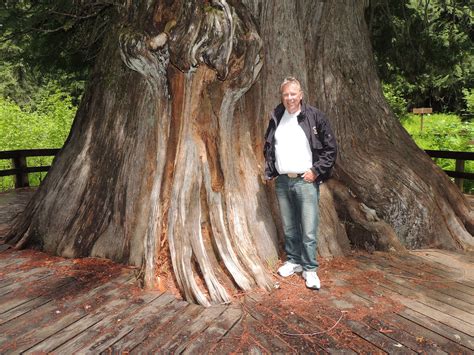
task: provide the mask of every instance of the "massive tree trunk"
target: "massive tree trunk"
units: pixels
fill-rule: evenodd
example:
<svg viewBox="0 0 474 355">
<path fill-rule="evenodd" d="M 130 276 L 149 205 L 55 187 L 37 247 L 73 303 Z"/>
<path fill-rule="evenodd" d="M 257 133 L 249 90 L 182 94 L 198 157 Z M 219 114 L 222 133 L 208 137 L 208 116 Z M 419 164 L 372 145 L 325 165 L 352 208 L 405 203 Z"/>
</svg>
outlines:
<svg viewBox="0 0 474 355">
<path fill-rule="evenodd" d="M 261 1 L 257 0 L 171 1 L 126 2 L 106 39 L 79 109 L 69 138 L 48 175 L 6 241 L 18 247 L 38 247 L 50 253 L 71 257 L 99 256 L 142 267 L 145 285 L 153 287 L 160 283 L 159 272 L 165 260 L 170 257 L 175 278 L 186 299 L 206 305 L 230 301 L 233 289 L 272 288 L 271 273 L 279 257 L 278 212 L 272 185 L 262 181 L 262 137 L 270 111 L 279 101 L 278 85 L 287 74 L 299 77 L 306 89 L 306 100 L 328 113 L 340 146 L 333 180 L 322 186 L 319 253 L 324 256 L 345 254 L 352 245 L 385 250 L 424 247 L 459 249 L 473 248 L 473 216 L 461 193 L 413 142 L 390 112 L 383 98 L 373 61 L 362 1 Z"/>
</svg>

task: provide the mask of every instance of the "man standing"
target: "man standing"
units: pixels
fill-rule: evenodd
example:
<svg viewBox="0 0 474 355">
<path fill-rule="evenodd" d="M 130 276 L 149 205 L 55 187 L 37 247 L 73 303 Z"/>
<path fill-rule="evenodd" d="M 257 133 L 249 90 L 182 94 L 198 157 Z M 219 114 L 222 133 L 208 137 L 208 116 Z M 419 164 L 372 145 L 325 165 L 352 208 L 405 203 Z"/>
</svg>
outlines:
<svg viewBox="0 0 474 355">
<path fill-rule="evenodd" d="M 315 108 L 303 102 L 303 92 L 299 81 L 292 77 L 286 77 L 280 87 L 281 99 L 282 103 L 273 110 L 265 136 L 264 154 L 265 158 L 265 179 L 270 180 L 276 178 L 275 188 L 280 209 L 285 241 L 285 249 L 287 256 L 287 261 L 278 270 L 279 275 L 287 277 L 297 272 L 303 271 L 303 277 L 306 282 L 306 287 L 320 290 L 320 281 L 316 272 L 318 265 L 316 258 L 317 238 L 319 219 L 319 185 L 328 178 L 336 160 L 337 150 L 336 141 L 328 121 L 323 113 Z"/>
</svg>

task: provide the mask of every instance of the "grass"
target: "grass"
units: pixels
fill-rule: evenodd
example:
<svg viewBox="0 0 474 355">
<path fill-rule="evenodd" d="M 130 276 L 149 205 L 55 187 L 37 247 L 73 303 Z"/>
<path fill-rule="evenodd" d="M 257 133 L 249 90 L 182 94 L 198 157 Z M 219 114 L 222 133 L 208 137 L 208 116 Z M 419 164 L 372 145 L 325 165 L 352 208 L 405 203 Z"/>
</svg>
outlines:
<svg viewBox="0 0 474 355">
<path fill-rule="evenodd" d="M 458 115 L 450 114 L 432 114 L 423 116 L 423 129 L 421 129 L 421 115 L 408 114 L 402 121 L 402 125 L 412 137 L 418 146 L 423 149 L 455 151 L 474 152 L 474 125 L 472 121 L 463 122 Z M 444 170 L 455 171 L 455 160 L 451 159 L 435 158 L 434 162 Z M 464 180 L 464 192 L 474 195 L 474 181 L 470 180 Z M 474 161 L 465 161 L 465 172 L 474 173 Z"/>
</svg>

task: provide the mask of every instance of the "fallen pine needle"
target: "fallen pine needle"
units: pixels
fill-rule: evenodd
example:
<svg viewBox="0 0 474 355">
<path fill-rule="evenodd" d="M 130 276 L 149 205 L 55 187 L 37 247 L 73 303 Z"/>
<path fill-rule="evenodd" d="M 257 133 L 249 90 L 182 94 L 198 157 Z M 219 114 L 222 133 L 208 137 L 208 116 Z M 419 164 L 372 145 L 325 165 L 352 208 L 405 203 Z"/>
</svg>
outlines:
<svg viewBox="0 0 474 355">
<path fill-rule="evenodd" d="M 294 336 L 312 336 L 328 333 L 334 329 L 337 326 L 344 316 L 345 311 L 343 311 L 342 310 L 341 315 L 334 325 L 330 328 L 326 330 L 318 332 L 308 333 L 294 333 L 278 332 L 283 335 Z"/>
</svg>

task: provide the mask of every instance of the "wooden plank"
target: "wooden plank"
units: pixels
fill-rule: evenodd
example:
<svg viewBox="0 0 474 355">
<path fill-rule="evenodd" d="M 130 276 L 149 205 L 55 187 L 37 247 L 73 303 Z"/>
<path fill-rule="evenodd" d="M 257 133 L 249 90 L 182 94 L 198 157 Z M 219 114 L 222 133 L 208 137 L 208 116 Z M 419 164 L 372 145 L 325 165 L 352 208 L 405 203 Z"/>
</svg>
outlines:
<svg viewBox="0 0 474 355">
<path fill-rule="evenodd" d="M 414 354 L 416 353 L 399 342 L 390 338 L 384 334 L 376 331 L 367 325 L 353 320 L 348 320 L 347 324 L 351 327 L 352 331 L 361 337 L 375 345 L 377 347 L 388 353 L 395 353 Z"/>
<path fill-rule="evenodd" d="M 436 271 L 429 269 L 425 271 L 419 271 L 416 266 L 407 265 L 402 261 L 390 259 L 390 261 L 386 260 L 378 260 L 377 263 L 381 265 L 386 265 L 387 261 L 392 266 L 401 271 L 400 274 L 406 273 L 405 276 L 408 280 L 413 280 L 414 283 L 421 284 L 425 287 L 447 295 L 472 305 L 473 295 L 471 295 L 473 289 L 471 288 L 451 279 L 445 277 L 441 277 L 436 274 Z"/>
<path fill-rule="evenodd" d="M 410 349 L 419 353 L 438 354 L 446 354 L 446 352 L 441 350 L 437 345 L 429 341 L 421 342 L 414 336 L 411 334 L 406 332 L 405 329 L 397 327 L 385 321 L 380 319 L 376 319 L 370 316 L 366 316 L 363 320 L 365 324 L 366 324 L 376 331 L 380 332 L 388 337 Z"/>
<path fill-rule="evenodd" d="M 37 282 L 41 276 L 45 274 L 51 276 L 55 274 L 54 270 L 49 268 L 45 268 L 39 267 L 41 268 L 33 268 L 26 270 L 19 270 L 15 272 L 11 272 L 7 275 L 4 276 L 0 282 L 0 288 L 2 287 L 9 286 L 13 284 L 21 284 L 27 282 L 32 282 L 24 279 L 28 279 L 32 276 L 38 276 Z"/>
<path fill-rule="evenodd" d="M 106 352 L 110 354 L 112 345 L 123 339 L 127 335 L 131 333 L 134 329 L 135 325 L 143 319 L 148 319 L 150 316 L 150 312 L 159 313 L 164 309 L 168 308 L 171 303 L 178 303 L 175 297 L 167 293 L 162 293 L 161 295 L 150 302 L 143 305 L 130 315 L 124 318 L 114 327 L 104 329 L 103 325 L 98 324 L 93 327 L 101 326 L 101 333 L 94 338 L 93 342 L 81 349 L 81 352 L 92 353 L 101 353 Z"/>
<path fill-rule="evenodd" d="M 431 317 L 412 309 L 406 309 L 398 313 L 400 316 L 404 318 L 427 328 L 434 332 L 438 333 L 444 337 L 469 349 L 474 351 L 474 334 L 470 332 L 470 334 L 460 331 L 456 328 L 446 324 L 442 322 L 433 322 L 437 319 Z"/>
<path fill-rule="evenodd" d="M 157 293 L 146 293 L 144 294 L 140 294 L 136 300 L 132 302 L 118 298 L 115 302 L 120 303 L 120 305 L 112 308 L 113 310 L 106 312 L 101 312 L 95 315 L 95 321 L 92 326 L 88 327 L 82 332 L 62 345 L 54 349 L 54 352 L 59 353 L 72 354 L 108 339 L 109 334 L 114 338 L 116 334 L 115 331 L 128 317 L 141 309 L 142 307 L 151 302 L 161 295 Z M 74 323 L 74 328 L 84 328 L 83 325 Z M 87 324 L 91 324 L 91 319 L 87 319 Z M 124 334 L 119 334 L 118 341 Z"/>
<path fill-rule="evenodd" d="M 63 328 L 82 318 L 95 309 L 98 305 L 90 306 L 91 310 L 83 306 L 93 302 L 105 302 L 115 295 L 116 282 L 127 282 L 131 281 L 133 276 L 130 274 L 126 274 L 98 287 L 91 291 L 86 291 L 82 294 L 78 294 L 66 303 L 61 299 L 61 294 L 54 300 L 50 300 L 36 308 L 32 309 L 23 317 L 20 315 L 4 325 L 1 329 L 0 344 L 7 344 L 16 340 L 16 350 L 23 351 L 28 349 L 54 334 Z"/>
<path fill-rule="evenodd" d="M 380 285 L 386 289 L 391 290 L 396 300 L 400 301 L 401 303 L 410 308 L 417 307 L 427 312 L 431 309 L 440 317 L 443 315 L 442 319 L 450 325 L 455 324 L 463 329 L 474 329 L 474 325 L 470 322 L 474 322 L 472 315 L 468 313 L 433 299 L 420 292 L 414 294 L 412 290 L 398 283 L 391 277 L 387 276 L 384 280 L 388 281 Z M 361 268 L 377 268 L 376 265 L 369 266 L 367 265 L 360 265 Z M 418 301 L 410 301 L 414 296 Z"/>
<path fill-rule="evenodd" d="M 27 302 L 35 299 L 40 297 L 44 299 L 52 299 L 54 296 L 51 289 L 43 290 L 44 291 L 38 290 L 37 294 L 32 293 L 32 294 L 16 296 L 14 295 L 11 297 L 7 298 L 8 294 L 2 297 L 2 303 L 0 303 L 0 314 L 6 312 Z M 55 289 L 60 290 L 65 290 L 66 286 L 73 285 L 77 280 L 72 277 L 67 277 L 59 280 L 54 286 Z"/>
<path fill-rule="evenodd" d="M 252 315 L 255 317 L 260 313 L 262 322 L 266 322 L 272 318 L 272 329 L 276 323 L 278 318 L 287 325 L 277 329 L 281 334 L 280 336 L 288 343 L 304 352 L 301 344 L 298 346 L 298 340 L 312 341 L 317 343 L 319 347 L 327 350 L 328 348 L 334 351 L 344 351 L 351 352 L 351 349 L 342 348 L 338 341 L 325 329 L 321 328 L 323 318 L 325 324 L 332 324 L 338 326 L 332 330 L 333 334 L 339 331 L 343 332 L 345 328 L 341 312 L 337 306 L 333 309 L 324 311 L 324 314 L 319 314 L 317 319 L 311 318 L 311 313 L 303 314 L 298 314 L 285 307 L 274 307 L 271 309 L 265 306 L 265 299 L 260 302 L 259 306 Z M 350 342 L 352 349 L 368 353 L 380 351 L 375 347 L 370 343 L 357 336 L 351 339 Z M 351 293 L 347 293 L 348 300 L 343 301 L 352 309 L 362 304 L 367 306 L 368 302 Z M 289 336 L 283 333 L 297 334 L 312 334 L 303 337 L 298 335 L 294 344 L 291 339 L 295 339 L 293 335 Z M 319 293 L 328 292 L 328 299 L 330 296 L 329 291 L 320 289 Z M 331 302 L 336 305 L 336 299 L 332 299 Z M 312 333 L 322 332 L 320 334 L 313 334 Z M 260 299 L 254 299 L 256 303 Z M 316 351 L 316 348 L 311 351 Z"/>
<path fill-rule="evenodd" d="M 182 353 L 186 355 L 207 353 L 212 347 L 209 343 L 211 342 L 217 344 L 226 334 L 230 332 L 233 328 L 242 318 L 242 312 L 241 307 L 229 306 L 222 314 L 217 321 L 212 323 L 201 335 L 201 336 L 188 343 L 184 344 L 183 348 L 180 347 L 178 350 L 182 351 Z"/>
<path fill-rule="evenodd" d="M 187 344 L 191 343 L 195 339 L 218 317 L 224 312 L 227 306 L 212 306 L 207 308 L 195 318 L 191 321 L 189 325 L 183 328 L 165 341 L 157 350 L 162 351 L 179 354 L 183 351 Z"/>
<path fill-rule="evenodd" d="M 127 307 L 127 300 L 123 298 L 119 298 L 117 299 L 108 299 L 105 304 L 103 304 L 95 311 L 86 315 L 86 316 L 73 319 L 68 325 L 67 322 L 62 322 L 57 326 L 57 330 L 50 336 L 43 339 L 35 344 L 34 346 L 27 349 L 29 353 L 46 353 L 56 351 L 56 349 L 65 344 L 72 339 L 98 323 L 108 314 L 112 312 L 116 312 L 122 308 Z"/>
<path fill-rule="evenodd" d="M 321 334 L 313 334 L 304 338 L 314 339 L 326 352 L 329 349 L 334 352 L 346 352 L 350 353 L 352 349 L 341 348 L 341 344 L 330 334 L 340 333 L 344 333 L 344 337 L 353 350 L 357 352 L 370 353 L 380 352 L 380 349 L 369 342 L 358 336 L 351 333 L 349 328 L 346 324 L 340 309 L 338 306 L 341 302 L 336 302 L 337 299 L 331 296 L 330 291 L 322 289 L 318 292 L 319 294 L 327 292 L 327 296 L 336 308 L 327 307 L 323 314 L 314 314 L 310 312 L 303 314 L 297 314 L 286 307 L 273 307 L 264 313 L 265 305 L 265 299 L 254 298 L 254 295 L 251 295 L 255 302 L 260 302 L 258 310 L 251 315 L 265 323 L 270 319 L 272 320 L 272 329 L 277 317 L 287 323 L 288 331 L 280 331 L 287 333 L 309 333 L 324 332 Z M 353 309 L 361 306 L 370 307 L 372 303 L 348 291 L 344 296 L 344 303 L 348 308 Z M 320 324 L 326 324 L 337 325 L 337 327 L 331 330 L 331 333 L 327 332 L 328 329 L 322 329 Z M 302 345 L 293 344 L 284 334 L 279 335 L 292 346 L 300 348 Z"/>
<path fill-rule="evenodd" d="M 271 310 L 249 297 L 245 300 L 244 310 L 257 321 L 264 325 L 270 319 L 272 320 L 271 325 L 271 332 L 278 334 L 287 344 L 301 352 L 308 353 L 321 352 L 324 348 L 321 343 L 326 344 L 332 347 L 337 347 L 337 342 L 330 336 L 326 334 L 319 334 L 312 337 L 305 335 L 305 333 L 322 331 L 321 328 L 300 317 L 295 313 L 289 317 L 285 315 L 279 314 L 278 310 L 274 309 Z"/>
<path fill-rule="evenodd" d="M 51 166 L 42 166 L 28 167 L 22 166 L 24 167 L 19 167 L 11 169 L 0 170 L 0 177 L 7 176 L 29 173 L 40 172 L 46 172 L 50 170 Z M 15 185 L 15 188 L 28 187 L 29 187 L 29 185 L 25 185 L 23 180 L 22 184 Z"/>
<path fill-rule="evenodd" d="M 0 159 L 10 159 L 20 157 L 43 156 L 52 156 L 57 154 L 60 150 L 61 149 L 53 148 L 45 148 L 43 149 L 30 149 L 18 150 L 0 151 Z"/>
<path fill-rule="evenodd" d="M 4 267 L 2 265 L 2 272 L 4 275 L 5 280 L 12 281 L 10 280 L 16 281 L 20 280 L 26 275 L 32 274 L 36 273 L 36 270 L 43 270 L 48 269 L 56 272 L 60 267 L 73 265 L 73 262 L 70 260 L 64 260 L 54 263 L 52 267 L 48 266 L 36 265 L 31 265 L 32 257 L 17 257 L 13 259 L 14 263 Z"/>
<path fill-rule="evenodd" d="M 69 325 L 87 314 L 87 312 L 82 308 L 77 308 L 72 312 L 70 312 L 56 321 L 54 319 L 54 315 L 50 316 L 51 321 L 35 329 L 29 328 L 26 333 L 20 333 L 21 329 L 14 332 L 9 332 L 8 336 L 0 336 L 0 345 L 1 343 L 0 351 L 4 351 L 13 344 L 15 352 L 21 353 L 29 349 L 35 345 L 45 340 L 46 338 L 60 329 Z"/>
<path fill-rule="evenodd" d="M 470 284 L 474 286 L 474 270 L 472 262 L 473 261 L 461 260 L 445 253 L 441 253 L 435 250 L 424 250 L 426 251 L 421 251 L 411 254 L 424 259 L 433 262 L 433 264 L 445 270 L 451 270 L 452 273 L 459 272 L 461 281 L 462 280 L 470 281 Z M 469 258 L 466 254 L 465 259 Z"/>
<path fill-rule="evenodd" d="M 415 259 L 418 264 L 414 262 L 407 265 L 406 260 L 401 259 L 397 260 L 392 258 L 386 258 L 386 260 L 397 269 L 410 274 L 413 275 L 415 281 L 419 280 L 423 280 L 423 283 L 428 287 L 436 288 L 436 290 L 463 301 L 472 303 L 473 293 L 472 288 L 464 285 L 447 276 L 442 274 L 444 270 L 440 271 L 428 266 L 431 263 L 427 263 L 420 258 Z M 377 260 L 377 263 L 382 264 L 383 260 Z"/>
<path fill-rule="evenodd" d="M 474 254 L 467 252 L 460 252 L 458 253 L 446 250 L 436 249 L 422 249 L 420 250 L 415 250 L 409 251 L 409 255 L 417 257 L 421 259 L 425 259 L 435 264 L 439 268 L 443 269 L 447 268 L 457 270 L 457 269 L 471 266 L 474 259 Z"/>
<path fill-rule="evenodd" d="M 453 287 L 456 287 L 464 292 L 474 296 L 474 286 L 465 280 L 459 279 L 463 277 L 463 270 L 453 270 L 446 268 L 442 267 L 442 266 L 417 256 L 409 254 L 401 254 L 397 255 L 398 259 L 406 261 L 410 266 L 419 266 L 428 273 L 436 276 L 443 277 L 447 279 L 453 281 L 449 284 Z"/>
<path fill-rule="evenodd" d="M 36 282 L 43 281 L 47 278 L 51 277 L 55 274 L 51 270 L 45 269 L 47 270 L 42 270 L 35 272 L 32 274 L 26 273 L 25 277 L 20 280 L 16 282 L 12 281 L 11 283 L 0 286 L 0 302 L 2 296 L 6 295 L 12 292 L 19 291 L 24 288 L 29 286 L 32 282 Z"/>
<path fill-rule="evenodd" d="M 416 279 L 433 287 L 436 286 L 441 293 L 442 286 L 446 286 L 459 293 L 458 299 L 466 300 L 466 295 L 468 300 L 472 300 L 471 293 L 473 293 L 471 288 L 460 283 L 453 279 L 451 274 L 447 273 L 443 270 L 434 269 L 431 265 L 420 258 L 416 257 L 415 260 L 405 259 L 409 255 L 398 255 L 395 257 L 391 255 L 388 255 L 384 257 L 373 256 L 369 258 L 366 256 L 358 256 L 357 259 L 362 260 L 364 265 L 368 265 L 371 263 L 374 265 L 381 265 L 377 269 L 385 273 L 390 272 L 385 268 L 388 266 L 393 266 L 395 270 L 401 270 L 413 275 Z M 394 274 L 396 275 L 399 273 L 395 271 Z"/>
<path fill-rule="evenodd" d="M 453 329 L 442 324 L 435 322 L 431 319 L 423 315 L 409 309 L 408 309 L 401 314 L 393 314 L 389 317 L 387 317 L 387 322 L 395 325 L 415 336 L 420 343 L 432 342 L 439 346 L 444 351 L 451 354 L 457 354 L 470 353 L 470 348 L 462 345 L 467 340 L 465 335 L 461 333 L 459 334 Z M 449 339 L 446 335 L 453 337 L 456 341 Z"/>
<path fill-rule="evenodd" d="M 51 302 L 51 299 L 41 297 L 37 297 L 18 306 L 5 312 L 0 315 L 0 325 L 4 324 L 29 312 L 50 302 Z"/>
<path fill-rule="evenodd" d="M 330 354 L 345 355 L 356 355 L 360 353 L 354 351 L 350 349 L 341 349 L 343 350 L 337 349 L 327 348 L 324 350 Z"/>
<path fill-rule="evenodd" d="M 455 329 L 466 334 L 474 334 L 474 326 L 457 318 L 417 301 L 409 299 L 405 297 L 397 295 L 394 295 L 394 298 L 407 307 L 413 310 L 423 314 Z"/>
<path fill-rule="evenodd" d="M 19 250 L 10 248 L 0 253 L 0 266 L 3 266 L 3 262 L 4 263 L 16 258 L 25 258 L 22 250 Z M 5 197 L 5 195 L 1 193 L 0 194 L 0 199 Z M 5 208 L 2 203 L 0 203 L 0 207 L 1 206 Z M 12 204 L 8 202 L 7 202 L 6 204 Z M 7 194 L 7 197 L 11 195 Z"/>
<path fill-rule="evenodd" d="M 464 172 L 448 170 L 442 170 L 449 176 L 458 179 L 465 179 L 474 180 L 474 173 Z M 457 165 L 456 168 L 458 168 Z M 456 179 L 455 182 L 456 184 Z M 459 186 L 458 184 L 457 186 Z"/>
<path fill-rule="evenodd" d="M 466 263 L 468 265 L 472 266 L 473 263 L 474 265 L 474 252 L 464 251 L 454 251 L 442 249 L 425 249 L 428 250 L 428 251 L 446 255 L 458 261 Z M 418 254 L 423 252 L 425 250 L 411 250 L 410 253 L 411 254 L 419 256 Z M 474 195 L 463 195 L 467 198 L 469 198 L 474 199 Z"/>
<path fill-rule="evenodd" d="M 19 262 L 12 265 L 4 266 L 6 267 L 1 266 L 2 274 L 2 278 L 0 284 L 7 283 L 16 282 L 20 282 L 26 277 L 40 273 L 46 273 L 50 274 L 58 271 L 56 270 L 63 266 L 67 266 L 72 264 L 70 260 L 63 261 L 56 264 L 52 267 L 45 265 L 46 266 L 36 265 L 32 266 L 28 264 L 31 261 L 27 259 L 20 260 L 16 259 Z"/>
<path fill-rule="evenodd" d="M 469 345 L 471 343 L 470 336 L 448 325 L 441 323 L 439 318 L 433 318 L 408 308 L 398 312 L 402 316 L 407 318 L 422 327 L 428 328 L 430 332 L 434 332 L 439 333 L 438 337 L 440 336 L 444 338 L 450 339 L 464 345 Z M 383 283 L 378 283 L 374 290 L 376 293 L 397 299 L 400 295 L 386 288 Z M 369 265 L 366 263 L 360 263 L 357 268 L 368 269 L 375 269 L 374 265 Z M 449 350 L 454 346 L 449 344 L 444 344 L 444 347 L 448 352 L 453 353 Z M 419 316 L 416 318 L 410 318 L 409 315 L 413 315 L 415 314 Z M 442 343 L 439 338 L 435 339 L 438 344 Z"/>
<path fill-rule="evenodd" d="M 147 353 L 156 352 L 157 349 L 171 337 L 183 328 L 189 326 L 194 318 L 195 319 L 204 309 L 204 307 L 193 304 L 188 304 L 179 314 L 166 324 L 166 328 L 162 326 L 152 331 L 147 339 L 146 339 L 133 350 L 134 352 L 143 353 Z"/>
<path fill-rule="evenodd" d="M 369 326 L 375 331 L 377 331 L 392 339 L 395 343 L 399 343 L 412 350 L 417 352 L 435 354 L 446 354 L 446 352 L 439 349 L 434 342 L 427 340 L 422 343 L 418 342 L 416 336 L 406 332 L 406 327 L 394 327 L 389 323 L 392 318 L 399 316 L 391 312 L 387 314 L 377 314 L 378 318 L 374 318 L 373 316 L 367 316 L 363 319 L 365 324 Z M 386 292 L 380 291 L 377 287 L 371 290 L 371 294 L 370 295 L 356 286 L 352 288 L 352 292 L 355 294 L 371 303 L 371 308 L 378 308 L 380 300 L 379 297 L 385 297 L 387 296 Z M 397 352 L 392 350 L 390 353 Z M 355 350 L 359 352 L 359 348 Z M 367 353 L 365 350 L 363 353 Z"/>
<path fill-rule="evenodd" d="M 452 305 L 455 305 L 450 301 L 453 300 L 457 307 L 465 310 L 472 314 L 474 309 L 474 298 L 470 295 L 462 291 L 455 287 L 450 287 L 452 282 L 439 279 L 437 280 L 427 280 L 423 278 L 423 273 L 418 273 L 411 267 L 412 272 L 403 269 L 395 270 L 391 276 L 400 278 L 409 282 L 413 285 L 421 285 L 422 288 L 432 290 L 438 294 L 442 294 L 447 296 L 446 300 Z"/>
<path fill-rule="evenodd" d="M 105 351 L 107 353 L 120 354 L 129 352 L 143 342 L 152 332 L 168 323 L 182 311 L 184 307 L 189 304 L 186 302 L 176 300 L 164 306 L 163 305 L 155 306 L 153 302 L 142 310 L 146 313 L 137 324 L 130 325 L 128 333 L 123 337 L 109 346 Z"/>
<path fill-rule="evenodd" d="M 430 157 L 441 158 L 453 159 L 468 160 L 474 160 L 474 152 L 453 151 L 435 150 L 425 150 L 425 151 Z"/>
<path fill-rule="evenodd" d="M 250 335 L 246 326 L 244 326 L 245 319 L 249 314 L 243 314 L 243 319 L 233 326 L 217 344 L 210 346 L 209 350 L 203 353 L 225 354 L 229 353 L 229 349 L 236 354 L 266 354 L 271 353 L 265 349 L 254 339 Z"/>
<path fill-rule="evenodd" d="M 461 333 L 454 329 L 443 324 L 439 323 L 435 320 L 418 313 L 410 309 L 398 311 L 404 316 L 392 313 L 383 316 L 384 321 L 398 325 L 402 322 L 400 326 L 403 330 L 409 332 L 420 339 L 423 344 L 426 343 L 432 342 L 439 345 L 443 350 L 449 353 L 466 353 L 467 349 L 449 340 L 450 337 L 464 343 L 467 341 L 465 334 Z M 424 323 L 418 324 L 421 321 L 412 322 L 404 317 L 410 313 L 418 314 L 420 318 L 424 320 Z M 380 290 L 381 286 L 377 286 L 372 290 L 378 295 L 382 295 L 388 297 L 392 295 L 391 291 Z M 363 291 L 356 291 L 362 293 L 363 295 Z"/>
<path fill-rule="evenodd" d="M 432 299 L 432 301 L 422 302 L 431 305 L 435 304 L 438 308 L 448 313 L 455 315 L 462 320 L 468 321 L 469 323 L 474 324 L 474 305 L 463 300 L 464 297 L 455 298 L 434 288 L 431 283 L 427 285 L 424 281 L 421 285 L 419 282 L 423 279 L 414 280 L 409 276 L 413 275 L 400 270 L 400 275 L 394 274 L 386 273 L 385 279 L 406 289 L 414 291 L 418 296 L 423 295 L 423 298 Z M 390 265 L 389 263 L 381 262 L 381 269 Z M 409 297 L 409 291 L 401 291 L 404 289 L 400 289 L 401 293 Z M 404 276 L 410 277 L 407 280 Z"/>
<path fill-rule="evenodd" d="M 177 301 L 175 297 L 168 293 L 164 293 L 151 302 L 145 305 L 130 316 L 122 320 L 119 325 L 110 331 L 95 339 L 94 343 L 83 350 L 89 353 L 94 353 L 111 352 L 112 346 L 123 339 L 127 335 L 132 333 L 135 338 L 135 327 L 137 323 L 144 319 L 148 320 L 150 318 L 150 314 L 159 314 L 166 309 L 170 307 L 171 304 L 177 304 L 172 308 L 177 313 L 183 306 L 179 305 L 184 302 Z"/>
<path fill-rule="evenodd" d="M 14 272 L 18 273 L 22 270 L 14 270 L 18 267 L 29 261 L 29 259 L 21 257 L 11 257 L 13 258 L 6 259 L 2 259 L 2 261 L 0 265 L 2 272 L 3 276 L 8 278 L 9 274 Z M 7 273 L 8 269 L 12 269 L 15 271 L 8 272 Z M 0 281 L 4 280 L 2 276 L 2 280 L 0 280 Z"/>
<path fill-rule="evenodd" d="M 431 301 L 423 302 L 431 306 L 435 305 L 439 309 L 451 314 L 471 324 L 474 324 L 474 306 L 472 304 L 445 294 L 434 289 L 430 289 L 428 285 L 415 285 L 402 278 L 398 278 L 389 274 L 385 278 L 405 288 L 413 291 L 418 295 L 422 294 L 422 295 Z M 407 295 L 407 291 L 403 294 Z"/>
<path fill-rule="evenodd" d="M 430 107 L 424 107 L 420 108 L 413 108 L 412 110 L 413 114 L 431 114 L 432 112 L 432 108 Z"/>
<path fill-rule="evenodd" d="M 209 350 L 205 351 L 204 354 L 227 354 L 231 352 L 235 354 L 269 354 L 270 352 L 265 349 L 254 339 L 250 336 L 247 330 L 244 326 L 244 319 L 243 319 L 235 325 L 217 344 L 210 346 Z"/>
<path fill-rule="evenodd" d="M 72 289 L 61 289 L 55 292 L 54 292 L 51 298 L 43 297 L 38 297 L 29 302 L 23 304 L 1 315 L 2 319 L 7 317 L 11 311 L 13 314 L 10 319 L 16 318 L 14 323 L 10 323 L 6 326 L 10 329 L 15 327 L 17 323 L 21 326 L 23 324 L 30 325 L 32 317 L 40 318 L 45 313 L 51 312 L 56 310 L 60 307 L 64 308 L 64 301 L 60 299 Z M 65 304 L 69 307 L 73 307 L 80 302 L 89 302 L 99 293 L 108 288 L 115 287 L 117 281 L 124 282 L 130 281 L 133 275 L 127 274 L 118 277 L 111 282 L 110 281 L 91 291 L 85 290 L 86 293 L 82 295 L 80 293 L 75 295 L 75 299 L 71 299 Z M 27 312 L 32 312 L 28 314 L 28 319 L 19 318 L 20 315 Z M 41 307 L 41 306 L 53 301 L 53 305 Z M 36 304 L 30 305 L 33 301 L 39 301 Z M 37 321 L 35 325 L 39 324 Z M 57 307 L 55 308 L 49 308 L 51 307 Z M 19 312 L 21 314 L 15 314 Z"/>
<path fill-rule="evenodd" d="M 245 323 L 249 336 L 255 340 L 257 344 L 258 344 L 263 348 L 265 352 L 270 353 L 282 353 L 280 354 L 296 353 L 297 349 L 293 347 L 281 338 L 279 334 L 273 332 L 265 324 L 256 321 L 250 316 Z"/>
<path fill-rule="evenodd" d="M 2 268 L 2 278 L 0 281 L 0 288 L 6 286 L 16 283 L 23 282 L 27 278 L 33 275 L 40 274 L 53 274 L 54 270 L 50 268 L 42 267 L 36 267 L 38 268 L 23 269 L 15 271 L 11 271 L 6 268 Z"/>
</svg>

